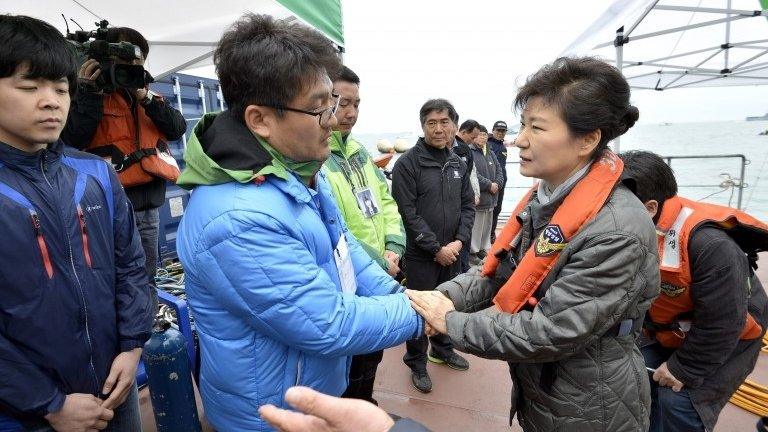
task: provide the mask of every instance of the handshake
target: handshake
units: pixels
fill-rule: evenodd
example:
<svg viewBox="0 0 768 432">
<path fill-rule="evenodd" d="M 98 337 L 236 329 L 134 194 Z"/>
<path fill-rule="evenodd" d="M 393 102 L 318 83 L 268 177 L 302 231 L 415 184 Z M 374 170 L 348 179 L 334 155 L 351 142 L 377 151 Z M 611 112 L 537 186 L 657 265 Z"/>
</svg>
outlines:
<svg viewBox="0 0 768 432">
<path fill-rule="evenodd" d="M 455 310 L 453 302 L 443 294 L 437 290 L 427 291 L 418 291 L 406 289 L 405 293 L 408 297 L 414 310 L 425 320 L 425 334 L 430 337 L 439 334 L 447 334 L 447 329 L 445 316 L 449 312 Z"/>
</svg>

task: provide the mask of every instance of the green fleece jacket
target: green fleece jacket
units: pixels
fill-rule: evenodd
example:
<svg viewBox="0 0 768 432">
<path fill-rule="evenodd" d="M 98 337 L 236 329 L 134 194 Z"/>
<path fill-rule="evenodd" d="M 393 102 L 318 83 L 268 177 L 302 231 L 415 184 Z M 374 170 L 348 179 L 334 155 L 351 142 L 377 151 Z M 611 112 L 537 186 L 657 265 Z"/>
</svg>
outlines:
<svg viewBox="0 0 768 432">
<path fill-rule="evenodd" d="M 331 187 L 335 200 L 348 227 L 372 259 L 386 270 L 389 263 L 382 257 L 386 249 L 402 256 L 405 248 L 405 238 L 403 224 L 396 204 L 390 193 L 388 185 L 382 172 L 374 163 L 370 155 L 362 145 L 349 135 L 344 142 L 339 132 L 334 132 L 329 140 L 331 155 L 322 168 Z M 379 212 L 371 217 L 366 217 L 359 207 L 355 192 L 365 188 L 370 189 Z"/>
</svg>

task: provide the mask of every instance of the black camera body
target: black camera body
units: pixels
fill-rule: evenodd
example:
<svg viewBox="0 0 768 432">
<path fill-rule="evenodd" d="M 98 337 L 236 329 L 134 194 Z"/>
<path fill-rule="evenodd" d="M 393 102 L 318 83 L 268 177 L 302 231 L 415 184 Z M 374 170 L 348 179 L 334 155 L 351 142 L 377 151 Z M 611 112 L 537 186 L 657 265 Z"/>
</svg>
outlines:
<svg viewBox="0 0 768 432">
<path fill-rule="evenodd" d="M 107 41 L 107 31 L 109 23 L 106 19 L 96 23 L 97 29 L 93 31 L 77 31 L 67 34 L 67 39 L 72 42 L 82 57 L 82 62 L 88 59 L 98 60 L 101 73 L 95 83 L 98 88 L 108 93 L 113 92 L 116 88 L 135 89 L 143 88 L 153 81 L 149 74 L 142 66 L 138 65 L 116 63 L 114 59 L 118 58 L 128 62 L 141 58 L 141 51 L 138 47 L 128 42 L 111 43 Z"/>
</svg>

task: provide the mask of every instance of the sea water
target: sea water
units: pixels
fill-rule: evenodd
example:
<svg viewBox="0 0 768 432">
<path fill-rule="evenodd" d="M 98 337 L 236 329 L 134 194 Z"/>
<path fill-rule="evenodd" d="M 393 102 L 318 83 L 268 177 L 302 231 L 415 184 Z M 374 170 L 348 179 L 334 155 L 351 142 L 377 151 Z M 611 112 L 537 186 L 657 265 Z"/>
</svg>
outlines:
<svg viewBox="0 0 768 432">
<path fill-rule="evenodd" d="M 740 207 L 759 219 L 768 222 L 768 136 L 757 135 L 768 128 L 768 122 L 729 121 L 725 122 L 654 124 L 638 124 L 620 139 L 620 150 L 648 150 L 663 156 L 743 155 L 747 161 L 745 169 Z M 692 199 L 737 207 L 741 172 L 741 159 L 737 157 L 710 159 L 674 159 L 670 162 L 678 182 L 680 195 Z M 509 147 L 507 171 L 509 177 L 502 211 L 509 212 L 532 184 L 534 180 L 519 175 L 518 152 L 515 147 Z M 373 155 L 379 154 L 375 146 L 377 137 L 393 140 L 398 134 L 366 134 L 358 137 Z M 412 136 L 408 138 L 415 143 L 416 136 Z"/>
</svg>

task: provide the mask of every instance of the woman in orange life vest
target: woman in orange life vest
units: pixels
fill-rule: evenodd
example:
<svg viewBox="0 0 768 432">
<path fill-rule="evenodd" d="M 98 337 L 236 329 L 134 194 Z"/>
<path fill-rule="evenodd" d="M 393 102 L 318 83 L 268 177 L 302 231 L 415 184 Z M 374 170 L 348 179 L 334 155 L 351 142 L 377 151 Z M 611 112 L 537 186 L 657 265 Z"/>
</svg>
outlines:
<svg viewBox="0 0 768 432">
<path fill-rule="evenodd" d="M 677 195 L 677 182 L 671 168 L 656 154 L 643 151 L 631 151 L 620 155 L 625 164 L 624 178 L 632 180 L 635 193 L 645 205 L 656 226 L 661 268 L 661 294 L 652 304 L 644 324 L 647 336 L 640 339 L 641 351 L 649 368 L 653 370 L 651 387 L 652 401 L 650 431 L 696 431 L 713 430 L 721 410 L 754 367 L 762 345 L 762 336 L 768 323 L 768 298 L 752 268 L 756 266 L 756 251 L 768 250 L 768 225 L 736 209 L 686 199 Z"/>
<path fill-rule="evenodd" d="M 655 230 L 641 202 L 620 181 L 622 162 L 608 148 L 608 142 L 626 132 L 640 116 L 638 110 L 629 103 L 630 90 L 626 81 L 615 68 L 594 58 L 561 58 L 532 75 L 518 93 L 514 104 L 522 113 L 520 132 L 514 144 L 519 150 L 521 175 L 541 179 L 520 202 L 493 246 L 484 265 L 437 287 L 440 292 L 408 292 L 414 307 L 434 330 L 448 335 L 457 349 L 485 358 L 508 360 L 513 381 L 512 411 L 525 431 L 565 430 L 572 431 L 646 431 L 649 423 L 650 391 L 645 366 L 635 340 L 640 333 L 644 315 L 660 289 Z"/>
</svg>

